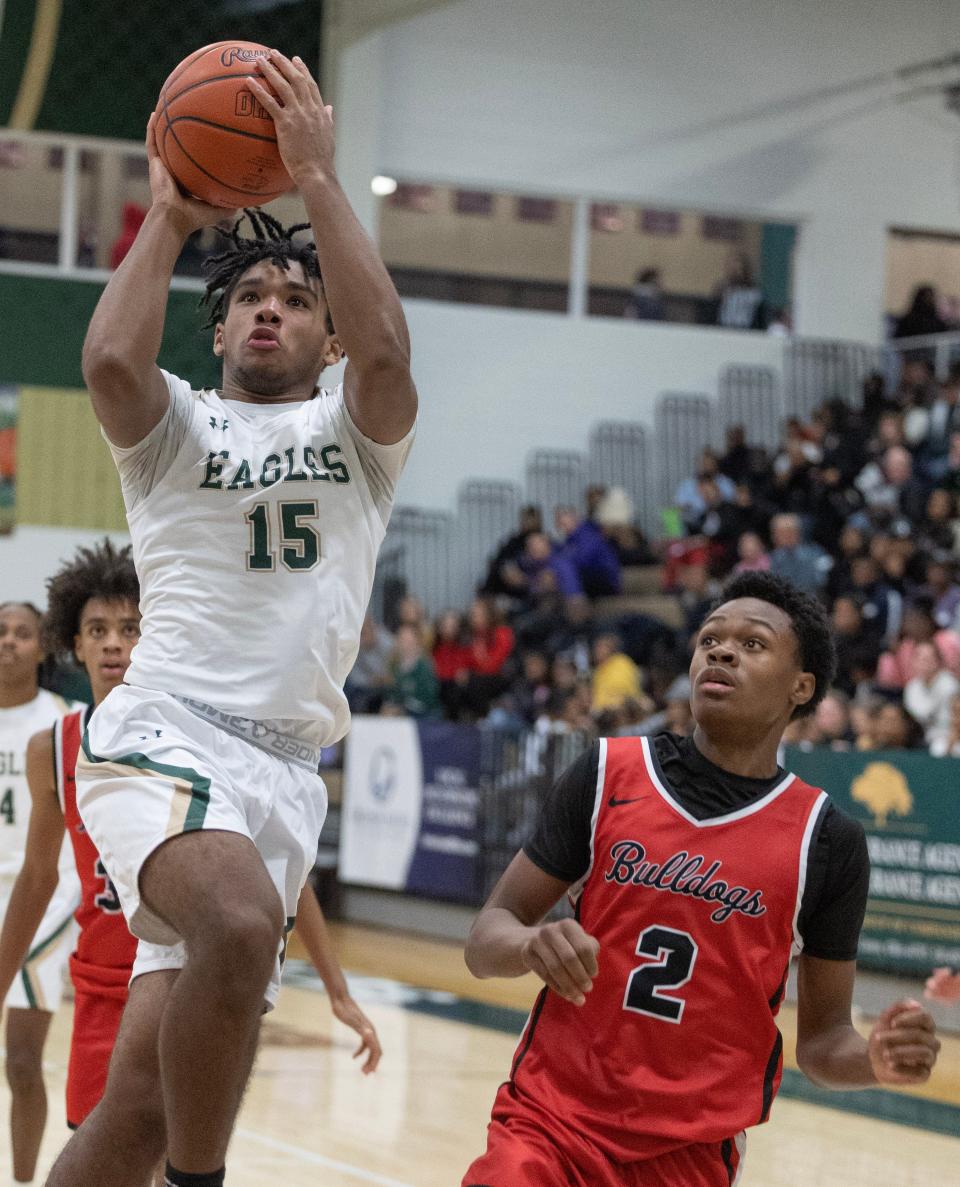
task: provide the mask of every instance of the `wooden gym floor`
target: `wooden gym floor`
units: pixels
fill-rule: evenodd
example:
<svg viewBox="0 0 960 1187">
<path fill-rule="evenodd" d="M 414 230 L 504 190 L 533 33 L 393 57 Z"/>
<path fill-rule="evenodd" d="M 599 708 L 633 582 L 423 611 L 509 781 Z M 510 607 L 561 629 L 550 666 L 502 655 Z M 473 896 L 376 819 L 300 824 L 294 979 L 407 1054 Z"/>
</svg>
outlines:
<svg viewBox="0 0 960 1187">
<path fill-rule="evenodd" d="M 364 1078 L 351 1060 L 353 1034 L 333 1021 L 319 983 L 296 958 L 296 945 L 278 1008 L 265 1022 L 261 1050 L 228 1160 L 229 1187 L 359 1187 L 456 1187 L 471 1158 L 483 1148 L 486 1121 L 495 1090 L 505 1076 L 524 1017 L 538 987 L 532 978 L 511 982 L 476 982 L 467 974 L 457 945 L 366 928 L 334 925 L 332 932 L 355 995 L 378 1027 L 385 1054 L 377 1075 Z M 907 1093 L 871 1092 L 832 1095 L 810 1088 L 792 1065 L 794 1012 L 786 1006 L 781 1015 L 789 1067 L 770 1124 L 750 1131 L 742 1187 L 926 1187 L 960 1182 L 960 1036 L 946 1036 L 939 1068 L 928 1087 Z M 55 1019 L 46 1055 L 50 1113 L 38 1183 L 65 1138 L 63 1096 L 71 1009 L 66 1005 Z M 0 1137 L 0 1183 L 10 1183 L 6 1125 Z M 9 1100 L 5 1086 L 0 1091 L 0 1109 L 6 1117 Z"/>
</svg>

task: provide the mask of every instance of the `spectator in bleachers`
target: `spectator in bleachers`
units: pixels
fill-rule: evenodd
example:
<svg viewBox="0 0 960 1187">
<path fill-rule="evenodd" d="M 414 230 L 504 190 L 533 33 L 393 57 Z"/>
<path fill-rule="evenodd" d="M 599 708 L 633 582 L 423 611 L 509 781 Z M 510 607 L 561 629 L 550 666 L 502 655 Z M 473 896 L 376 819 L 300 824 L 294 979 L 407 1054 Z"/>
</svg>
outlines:
<svg viewBox="0 0 960 1187">
<path fill-rule="evenodd" d="M 734 500 L 738 533 L 753 532 L 765 540 L 768 536 L 770 522 L 777 509 L 768 499 L 765 492 L 766 484 L 763 475 L 757 474 L 752 481 L 737 484 Z"/>
<path fill-rule="evenodd" d="M 840 594 L 852 589 L 852 565 L 856 558 L 867 554 L 868 546 L 864 529 L 853 522 L 848 522 L 833 545 L 834 563 L 829 575 L 826 590 L 828 597 L 831 601 Z"/>
<path fill-rule="evenodd" d="M 397 713 L 416 718 L 434 718 L 439 716 L 441 707 L 438 682 L 431 659 L 425 651 L 421 632 L 415 624 L 402 623 L 397 630 L 395 650 L 390 662 L 390 683 L 385 690 L 382 711 L 390 715 Z"/>
<path fill-rule="evenodd" d="M 716 293 L 716 307 L 715 324 L 726 328 L 762 330 L 766 328 L 767 316 L 763 293 L 755 281 L 749 257 L 743 251 L 735 250 L 729 255 L 725 277 Z"/>
<path fill-rule="evenodd" d="M 900 630 L 903 616 L 903 598 L 886 580 L 877 561 L 870 554 L 856 557 L 851 561 L 850 582 L 848 590 L 860 600 L 864 621 L 876 631 L 883 645 L 889 645 L 897 636 Z"/>
<path fill-rule="evenodd" d="M 735 497 L 735 485 L 731 479 L 720 473 L 718 460 L 714 451 L 708 448 L 703 450 L 698 460 L 695 475 L 684 479 L 678 486 L 674 501 L 681 514 L 681 518 L 688 531 L 694 531 L 689 525 L 703 515 L 705 507 L 699 485 L 703 478 L 715 478 L 719 489 L 723 498 L 733 501 Z"/>
<path fill-rule="evenodd" d="M 642 673 L 635 663 L 622 651 L 621 641 L 617 635 L 605 632 L 595 640 L 593 645 L 592 712 L 597 713 L 605 709 L 618 709 L 628 697 L 638 701 L 646 700 L 642 685 Z"/>
<path fill-rule="evenodd" d="M 558 556 L 568 561 L 574 568 L 580 588 L 576 591 L 561 590 L 563 592 L 583 592 L 589 598 L 619 594 L 621 587 L 620 564 L 614 549 L 597 524 L 588 519 L 581 519 L 573 507 L 558 507 L 555 512 L 555 524 L 560 542 Z"/>
<path fill-rule="evenodd" d="M 754 532 L 743 532 L 738 539 L 737 546 L 738 561 L 734 567 L 734 572 L 739 573 L 751 571 L 768 571 L 771 566 L 770 557 L 765 548 L 762 538 Z"/>
<path fill-rule="evenodd" d="M 946 736 L 939 739 L 930 746 L 931 754 L 937 757 L 947 756 L 952 757 L 960 757 L 960 694 L 952 699 L 950 707 L 950 720 L 949 729 Z"/>
<path fill-rule="evenodd" d="M 736 505 L 722 494 L 716 477 L 703 477 L 697 483 L 704 506 L 704 512 L 688 524 L 693 534 L 704 538 L 710 544 L 711 570 L 720 577 L 729 572 L 736 558 L 736 544 L 741 528 L 741 518 Z"/>
<path fill-rule="evenodd" d="M 571 656 L 579 671 L 589 670 L 593 639 L 596 632 L 594 626 L 592 610 L 589 600 L 582 594 L 565 599 L 561 612 L 554 620 L 554 628 L 547 639 L 546 646 L 550 653 L 556 654 L 562 653 Z"/>
<path fill-rule="evenodd" d="M 813 718 L 812 727 L 807 739 L 814 745 L 824 746 L 836 751 L 847 751 L 853 748 L 855 738 L 851 725 L 849 699 L 841 692 L 833 688 L 817 706 Z"/>
<path fill-rule="evenodd" d="M 939 485 L 956 495 L 960 495 L 960 432 L 953 432 L 950 437 L 950 442 L 946 472 Z"/>
<path fill-rule="evenodd" d="M 466 642 L 469 650 L 469 667 L 466 677 L 461 679 L 461 712 L 475 719 L 485 717 L 493 701 L 509 688 L 509 662 L 513 652 L 515 642 L 513 629 L 503 623 L 491 600 L 477 597 L 472 603 L 468 615 Z"/>
<path fill-rule="evenodd" d="M 469 670 L 471 654 L 465 638 L 463 617 L 457 610 L 448 610 L 437 621 L 432 656 L 435 673 L 439 682 L 439 696 L 446 714 L 450 718 L 456 718 L 459 706 L 459 688 Z"/>
<path fill-rule="evenodd" d="M 547 654 L 542 651 L 526 651 L 522 657 L 522 674 L 512 685 L 510 693 L 513 708 L 517 717 L 528 725 L 532 725 L 544 711 L 547 702 L 553 690 L 550 674 L 550 667 Z"/>
<path fill-rule="evenodd" d="M 960 543 L 960 519 L 957 514 L 957 496 L 943 487 L 938 487 L 931 491 L 928 497 L 923 521 L 919 524 L 918 545 L 927 554 L 948 554 L 956 552 Z"/>
<path fill-rule="evenodd" d="M 952 701 L 960 691 L 960 680 L 945 668 L 942 655 L 934 641 L 919 643 L 914 650 L 911 665 L 912 675 L 904 687 L 903 700 L 905 708 L 922 727 L 927 747 L 944 743 L 950 731 Z"/>
<path fill-rule="evenodd" d="M 914 655 L 919 644 L 935 642 L 948 668 L 955 672 L 960 664 L 960 636 L 955 631 L 938 629 L 933 613 L 932 603 L 926 598 L 918 598 L 904 608 L 902 628 L 895 646 L 882 654 L 878 662 L 877 683 L 880 688 L 892 690 L 902 690 L 914 673 Z"/>
<path fill-rule="evenodd" d="M 492 596 L 501 595 L 523 597 L 526 593 L 522 578 L 517 577 L 516 565 L 524 551 L 530 534 L 543 531 L 542 514 L 540 508 L 533 505 L 526 505 L 520 509 L 518 530 L 501 544 L 489 563 L 487 574 L 479 590 L 481 594 Z"/>
<path fill-rule="evenodd" d="M 957 630 L 960 626 L 960 585 L 956 580 L 956 563 L 949 552 L 933 554 L 927 565 L 924 594 L 931 600 L 933 616 L 938 628 Z"/>
<path fill-rule="evenodd" d="M 927 480 L 938 483 L 947 473 L 951 434 L 960 431 L 960 362 L 954 362 L 951 367 L 948 376 L 940 385 L 936 396 L 929 407 L 918 407 L 908 416 L 905 433 L 909 445 L 915 450 L 918 470 Z"/>
<path fill-rule="evenodd" d="M 549 537 L 544 532 L 534 532 L 527 536 L 524 550 L 515 563 L 508 561 L 503 570 L 508 580 L 518 592 L 522 590 L 524 609 L 534 610 L 543 597 L 557 594 L 565 598 L 584 593 L 575 566 L 570 558 L 554 547 Z"/>
<path fill-rule="evenodd" d="M 913 460 L 909 450 L 902 446 L 892 446 L 885 451 L 880 462 L 872 461 L 867 463 L 855 480 L 855 485 L 862 495 L 870 514 L 883 513 L 902 516 L 914 524 L 922 521 L 927 497 L 927 485 L 913 474 Z"/>
<path fill-rule="evenodd" d="M 854 595 L 846 594 L 836 598 L 833 605 L 831 620 L 837 656 L 836 687 L 849 697 L 854 697 L 861 685 L 873 679 L 882 647 L 879 632 L 864 619 L 862 603 Z"/>
<path fill-rule="evenodd" d="M 427 619 L 423 604 L 417 596 L 407 594 L 398 602 L 396 609 L 396 624 L 395 631 L 399 631 L 401 626 L 412 626 L 418 634 L 425 649 L 429 651 L 432 646 L 433 638 L 433 629 Z"/>
<path fill-rule="evenodd" d="M 745 427 L 741 423 L 727 427 L 725 438 L 725 451 L 719 462 L 719 471 L 736 484 L 744 483 L 752 474 L 752 449 L 747 443 Z"/>
<path fill-rule="evenodd" d="M 771 523 L 773 550 L 771 554 L 771 571 L 788 580 L 805 592 L 816 595 L 824 588 L 832 565 L 831 558 L 818 544 L 803 542 L 800 518 L 794 514 L 781 514 L 774 517 Z"/>
<path fill-rule="evenodd" d="M 828 465 L 813 471 L 810 505 L 811 523 L 810 534 L 813 541 L 828 551 L 834 550 L 850 517 L 863 508 L 863 499 L 858 490 L 845 481 L 841 469 L 835 465 Z"/>
<path fill-rule="evenodd" d="M 590 511 L 590 519 L 597 524 L 614 550 L 620 567 L 656 564 L 657 559 L 644 535 L 634 523 L 634 508 L 633 503 L 626 491 L 618 487 L 603 491 Z"/>
<path fill-rule="evenodd" d="M 915 288 L 909 308 L 896 321 L 892 336 L 896 338 L 913 337 L 941 333 L 949 328 L 939 313 L 937 290 L 933 285 L 923 285 Z"/>
<path fill-rule="evenodd" d="M 660 284 L 660 273 L 658 268 L 646 268 L 636 274 L 630 297 L 625 306 L 623 316 L 629 319 L 662 321 L 666 319 L 666 309 Z"/>
<path fill-rule="evenodd" d="M 855 747 L 860 750 L 867 749 L 889 750 L 894 749 L 917 749 L 923 744 L 923 734 L 919 725 L 899 702 L 888 701 L 879 704 L 870 715 L 869 733 L 858 736 Z"/>
<path fill-rule="evenodd" d="M 691 689 L 688 675 L 684 673 L 673 680 L 663 696 L 663 709 L 648 714 L 639 722 L 628 721 L 618 731 L 619 735 L 640 736 L 650 736 L 665 729 L 684 737 L 691 735 L 694 726 L 690 704 Z"/>
<path fill-rule="evenodd" d="M 394 639 L 390 632 L 368 613 L 365 618 L 361 629 L 358 654 L 350 674 L 345 683 L 344 690 L 352 712 L 360 714 L 378 712 L 383 701 L 384 691 L 390 679 L 390 662 L 394 649 Z"/>
<path fill-rule="evenodd" d="M 809 455 L 811 450 L 819 461 L 819 450 L 809 442 L 805 442 L 802 438 L 795 436 L 786 442 L 786 448 L 774 459 L 772 496 L 780 510 L 805 517 L 811 513 L 814 499 L 814 462 Z"/>
<path fill-rule="evenodd" d="M 714 601 L 718 591 L 717 585 L 711 580 L 706 560 L 695 559 L 678 567 L 677 574 L 679 589 L 677 596 L 683 618 L 682 637 L 682 651 L 686 651 L 690 639 L 699 628 Z"/>
</svg>

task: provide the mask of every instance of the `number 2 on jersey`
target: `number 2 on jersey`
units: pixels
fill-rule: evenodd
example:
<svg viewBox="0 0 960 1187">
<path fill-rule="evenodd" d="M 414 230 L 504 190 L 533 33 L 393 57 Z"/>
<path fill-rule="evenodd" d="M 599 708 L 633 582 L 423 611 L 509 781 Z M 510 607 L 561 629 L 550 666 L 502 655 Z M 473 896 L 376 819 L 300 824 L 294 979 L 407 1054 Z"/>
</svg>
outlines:
<svg viewBox="0 0 960 1187">
<path fill-rule="evenodd" d="M 690 982 L 699 947 L 688 933 L 663 926 L 654 925 L 646 928 L 639 936 L 636 949 L 636 955 L 650 958 L 651 962 L 634 969 L 630 974 L 622 1008 L 673 1023 L 681 1022 L 685 1004 L 683 998 L 674 996 L 664 991 L 678 988 Z"/>
<path fill-rule="evenodd" d="M 316 501 L 282 502 L 276 505 L 280 529 L 280 561 L 289 571 L 305 571 L 314 568 L 320 558 L 320 535 L 314 526 L 300 521 L 318 518 L 318 505 Z M 265 502 L 256 504 L 244 518 L 251 528 L 251 549 L 246 558 L 248 571 L 273 572 L 276 567 L 276 553 L 272 546 L 271 505 Z"/>
</svg>

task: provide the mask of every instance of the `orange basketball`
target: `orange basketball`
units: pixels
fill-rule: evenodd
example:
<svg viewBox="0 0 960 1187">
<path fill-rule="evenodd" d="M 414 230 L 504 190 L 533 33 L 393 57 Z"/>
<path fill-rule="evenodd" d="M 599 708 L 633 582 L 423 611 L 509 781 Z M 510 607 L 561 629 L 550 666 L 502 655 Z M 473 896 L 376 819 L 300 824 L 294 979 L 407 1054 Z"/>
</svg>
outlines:
<svg viewBox="0 0 960 1187">
<path fill-rule="evenodd" d="M 161 158 L 184 190 L 209 204 L 231 208 L 265 204 L 294 186 L 280 158 L 273 120 L 245 84 L 255 73 L 256 59 L 268 56 L 268 47 L 246 41 L 223 41 L 200 48 L 182 61 L 164 82 L 157 108 L 157 144 Z"/>
</svg>

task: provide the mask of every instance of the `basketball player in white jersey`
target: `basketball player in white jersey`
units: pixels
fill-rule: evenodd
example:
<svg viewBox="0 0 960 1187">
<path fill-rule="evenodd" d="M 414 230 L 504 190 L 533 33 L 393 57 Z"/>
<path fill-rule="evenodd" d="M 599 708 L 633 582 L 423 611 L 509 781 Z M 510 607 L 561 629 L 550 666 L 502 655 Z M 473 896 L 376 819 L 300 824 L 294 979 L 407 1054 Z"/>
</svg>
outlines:
<svg viewBox="0 0 960 1187">
<path fill-rule="evenodd" d="M 141 588 L 142 632 L 123 686 L 110 693 L 91 720 L 77 767 L 78 806 L 140 943 L 131 991 L 102 1101 L 73 1136 L 47 1181 L 60 1187 L 124 1187 L 143 1180 L 166 1146 L 170 1187 L 220 1187 L 229 1138 L 256 1047 L 260 1014 L 276 1000 L 283 940 L 314 857 L 327 799 L 316 770 L 319 749 L 344 735 L 349 717 L 342 685 L 352 664 L 397 481 L 412 442 L 416 403 L 403 310 L 385 268 L 357 221 L 335 176 L 332 114 L 303 64 L 275 54 L 257 65 L 264 81 L 248 84 L 275 120 L 280 151 L 307 209 L 317 246 L 297 246 L 275 221 L 254 217 L 255 241 L 240 240 L 214 261 L 207 293 L 214 305 L 214 352 L 223 359 L 222 388 L 201 393 L 156 366 L 172 268 L 189 233 L 223 218 L 223 212 L 182 197 L 148 137 L 153 204 L 133 246 L 101 296 L 85 341 L 83 365 L 93 404 L 120 471 Z M 347 353 L 343 387 L 318 391 L 316 376 Z"/>
<path fill-rule="evenodd" d="M 6 1074 L 12 1096 L 11 1137 L 14 1182 L 32 1182 L 47 1115 L 47 1100 L 42 1071 L 42 1054 L 53 1013 L 60 1004 L 66 967 L 73 942 L 72 913 L 79 899 L 79 885 L 70 852 L 61 846 L 60 880 L 23 964 L 6 998 Z M 0 911 L 5 913 L 10 894 L 23 861 L 31 804 L 26 772 L 26 753 L 30 738 L 38 729 L 49 728 L 72 707 L 60 697 L 38 686 L 39 666 L 43 659 L 40 612 L 27 603 L 0 604 Z"/>
</svg>

